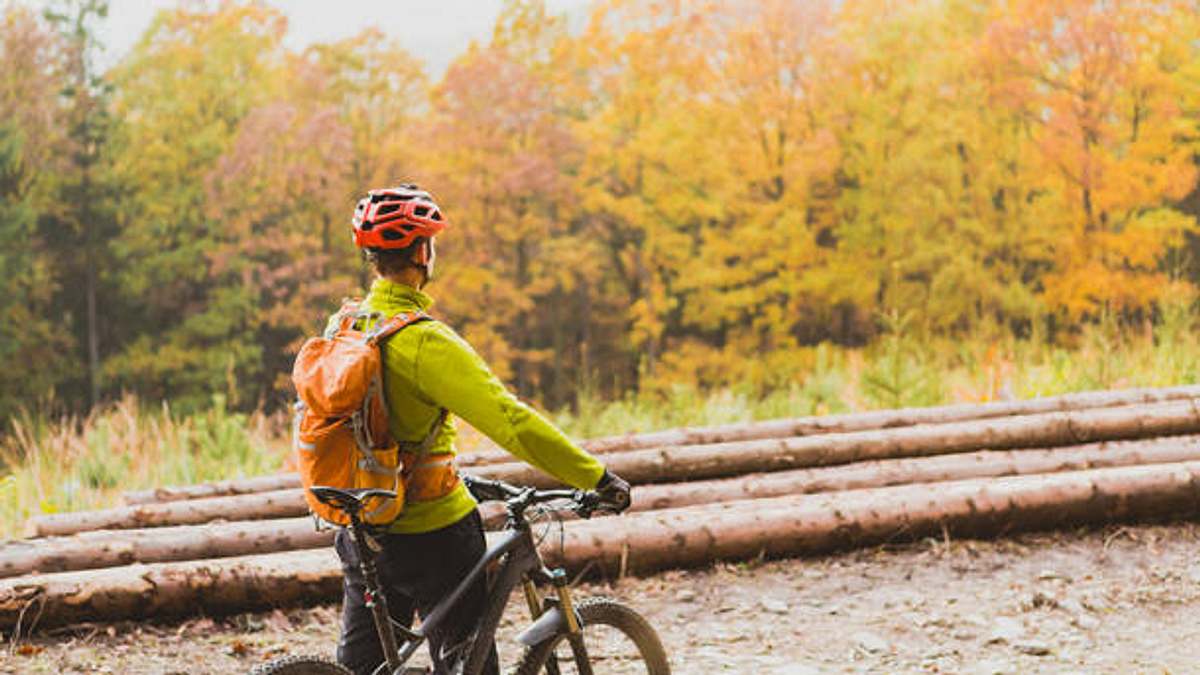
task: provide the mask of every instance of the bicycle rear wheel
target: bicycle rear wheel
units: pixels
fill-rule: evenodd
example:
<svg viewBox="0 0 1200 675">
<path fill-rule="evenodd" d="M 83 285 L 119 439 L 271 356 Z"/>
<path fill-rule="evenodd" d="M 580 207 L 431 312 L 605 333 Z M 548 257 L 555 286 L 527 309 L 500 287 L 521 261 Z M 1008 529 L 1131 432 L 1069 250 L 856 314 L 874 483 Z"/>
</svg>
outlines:
<svg viewBox="0 0 1200 675">
<path fill-rule="evenodd" d="M 285 656 L 257 666 L 251 671 L 251 675 L 353 675 L 350 670 L 333 661 L 323 657 L 313 656 Z"/>
<path fill-rule="evenodd" d="M 669 675 L 670 669 L 666 653 L 656 632 L 640 614 L 616 601 L 608 598 L 588 598 L 577 603 L 577 609 L 582 619 L 584 642 L 590 667 L 596 675 Z M 543 642 L 527 649 L 517 671 L 517 675 L 535 675 L 543 673 L 554 675 L 574 675 L 583 671 L 565 633 L 559 633 Z"/>
</svg>

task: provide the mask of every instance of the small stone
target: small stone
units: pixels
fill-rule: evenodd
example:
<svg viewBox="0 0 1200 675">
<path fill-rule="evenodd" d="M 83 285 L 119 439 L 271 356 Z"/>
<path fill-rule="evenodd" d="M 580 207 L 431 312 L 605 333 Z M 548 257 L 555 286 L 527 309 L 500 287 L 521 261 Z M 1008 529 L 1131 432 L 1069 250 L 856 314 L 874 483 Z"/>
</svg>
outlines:
<svg viewBox="0 0 1200 675">
<path fill-rule="evenodd" d="M 676 599 L 681 602 L 693 602 L 697 596 L 696 592 L 690 589 L 681 589 L 676 595 Z"/>
<path fill-rule="evenodd" d="M 1073 615 L 1082 614 L 1087 611 L 1081 602 L 1073 598 L 1068 598 L 1058 602 L 1058 607 Z"/>
<path fill-rule="evenodd" d="M 761 602 L 763 609 L 774 614 L 785 615 L 789 613 L 789 606 L 783 602 L 775 599 L 765 598 Z"/>
<path fill-rule="evenodd" d="M 977 675 L 1010 675 L 1017 672 L 1015 667 L 1011 664 L 1001 659 L 985 659 L 977 663 L 972 671 Z"/>
<path fill-rule="evenodd" d="M 1100 621 L 1094 617 L 1086 614 L 1081 614 L 1073 617 L 1073 624 L 1081 629 L 1090 631 L 1095 630 L 1100 627 Z"/>
<path fill-rule="evenodd" d="M 957 640 L 966 641 L 972 640 L 977 636 L 976 633 L 968 629 L 961 628 L 955 630 L 951 633 L 951 637 Z"/>
<path fill-rule="evenodd" d="M 1025 604 L 1026 607 L 1031 609 L 1044 608 L 1053 608 L 1058 606 L 1057 600 L 1051 596 L 1039 590 L 1033 593 L 1029 600 Z"/>
<path fill-rule="evenodd" d="M 880 653 L 889 651 L 889 645 L 886 640 L 876 634 L 864 631 L 855 634 L 854 637 L 855 644 L 861 649 L 870 653 Z"/>
<path fill-rule="evenodd" d="M 978 627 L 982 627 L 986 626 L 988 622 L 984 616 L 980 614 L 969 614 L 962 617 L 962 622 Z"/>
<path fill-rule="evenodd" d="M 988 644 L 1002 642 L 1011 643 L 1017 640 L 1024 635 L 1025 631 L 1024 627 L 1022 623 L 1014 619 L 1006 617 L 1001 617 L 996 619 L 986 641 Z"/>
<path fill-rule="evenodd" d="M 1035 656 L 1042 656 L 1050 654 L 1051 650 L 1049 645 L 1043 642 L 1035 640 L 1024 640 L 1013 643 L 1013 648 L 1022 653 Z"/>
<path fill-rule="evenodd" d="M 1057 580 L 1070 581 L 1069 577 L 1064 576 L 1052 569 L 1045 569 L 1040 572 L 1037 578 L 1044 581 L 1051 580 Z"/>
</svg>

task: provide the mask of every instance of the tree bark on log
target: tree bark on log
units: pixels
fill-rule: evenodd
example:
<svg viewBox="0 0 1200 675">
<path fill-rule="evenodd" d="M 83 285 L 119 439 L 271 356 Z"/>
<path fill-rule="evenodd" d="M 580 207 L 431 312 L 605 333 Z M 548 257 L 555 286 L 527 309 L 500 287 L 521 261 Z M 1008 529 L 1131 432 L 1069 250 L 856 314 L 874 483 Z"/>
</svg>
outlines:
<svg viewBox="0 0 1200 675">
<path fill-rule="evenodd" d="M 1017 401 L 1003 401 L 862 412 L 693 428 L 682 428 L 646 433 L 615 436 L 585 441 L 583 446 L 594 454 L 670 446 L 696 445 L 884 429 L 925 424 L 937 424 L 1045 413 L 1159 403 L 1200 398 L 1200 385 L 1187 385 L 1178 387 L 1091 391 Z M 501 452 L 497 457 L 509 457 Z"/>
<path fill-rule="evenodd" d="M 1158 465 L 1111 468 L 1054 474 L 984 479 L 753 500 L 649 512 L 605 521 L 568 523 L 562 547 L 545 547 L 547 562 L 575 567 L 588 562 L 611 574 L 621 572 L 647 573 L 667 568 L 696 566 L 720 560 L 809 555 L 933 535 L 984 537 L 1019 531 L 1136 520 L 1194 517 L 1200 513 L 1200 461 Z"/>
<path fill-rule="evenodd" d="M 121 499 L 125 505 L 132 505 L 156 503 L 181 500 L 266 492 L 295 488 L 300 485 L 298 475 L 292 471 L 275 474 L 175 487 L 162 487 L 149 490 L 124 492 Z"/>
<path fill-rule="evenodd" d="M 1113 468 L 1055 474 L 972 480 L 743 501 L 650 512 L 600 520 L 566 523 L 561 542 L 550 536 L 542 546 L 548 562 L 576 570 L 647 573 L 666 568 L 695 566 L 721 560 L 818 554 L 843 549 L 942 534 L 984 536 L 1061 526 L 1196 515 L 1200 510 L 1200 462 Z M 35 619 L 40 627 L 83 621 L 134 619 L 198 613 L 219 614 L 335 599 L 341 595 L 339 566 L 333 551 L 324 549 L 212 560 L 156 564 L 22 577 L 0 581 L 0 629 L 28 628 Z"/>
<path fill-rule="evenodd" d="M 919 483 L 931 483 L 978 478 L 1060 472 L 1093 468 L 1200 461 L 1200 435 L 1142 441 L 1118 441 L 1047 450 L 987 451 L 955 455 L 876 461 L 850 465 L 751 475 L 728 479 L 642 486 L 634 489 L 631 512 L 669 509 L 703 504 Z M 19 541 L 0 545 L 0 578 L 26 574 L 88 569 L 128 564 L 224 557 L 326 546 L 331 542 L 331 531 L 315 532 L 312 518 L 294 518 L 143 529 L 85 532 L 73 536 Z M 482 517 L 489 530 L 502 527 L 506 515 L 498 502 L 481 504 Z M 296 515 L 303 515 L 306 508 L 300 496 L 296 496 Z"/>
<path fill-rule="evenodd" d="M 1064 446 L 1099 441 L 1158 437 L 1200 433 L 1200 410 L 1195 402 L 1189 401 L 1154 405 L 1040 414 L 1006 418 L 792 438 L 628 451 L 606 456 L 606 466 L 633 484 L 666 483 L 684 478 L 695 480 L 904 457 L 918 457 L 976 451 Z M 558 485 L 552 478 L 523 462 L 485 466 L 488 475 L 521 484 L 545 487 Z"/>
<path fill-rule="evenodd" d="M 23 577 L 0 581 L 0 627 L 12 633 L 70 623 L 210 614 L 218 615 L 244 609 L 318 603 L 341 597 L 341 569 L 333 549 L 327 548 L 223 559 L 134 565 L 103 569 Z"/>
<path fill-rule="evenodd" d="M 1042 414 L 1006 418 L 794 438 L 628 451 L 607 456 L 607 467 L 632 483 L 643 484 L 706 479 L 884 459 L 970 452 L 974 450 L 1049 447 L 1097 441 L 1200 433 L 1200 414 L 1194 401 Z M 217 519 L 246 519 L 253 508 L 260 519 L 299 516 L 299 488 L 266 493 L 262 509 L 252 506 L 261 495 L 252 494 L 120 507 L 96 511 L 39 516 L 29 519 L 26 529 L 31 536 L 66 535 L 84 531 L 202 523 Z M 477 474 L 535 487 L 558 486 L 557 480 L 522 461 L 476 468 Z"/>
<path fill-rule="evenodd" d="M 1200 434 L 1140 441 L 1112 441 L 1052 449 L 988 451 L 927 457 L 879 460 L 846 465 L 754 474 L 725 479 L 639 486 L 633 492 L 633 503 L 630 510 L 635 512 L 678 508 L 687 506 L 794 495 L 846 491 L 904 485 L 937 483 L 982 478 L 1058 473 L 1090 469 L 1200 461 Z"/>
<path fill-rule="evenodd" d="M 221 520 L 245 520 L 248 513 L 254 513 L 256 519 L 287 518 L 307 513 L 299 505 L 303 499 L 303 489 L 289 489 L 269 492 L 120 507 L 105 509 L 36 516 L 26 522 L 26 534 L 31 537 L 62 536 L 98 530 L 125 529 L 201 524 Z"/>
<path fill-rule="evenodd" d="M 195 560 L 317 548 L 332 545 L 333 530 L 316 531 L 312 517 L 292 518 L 151 528 L 83 532 L 70 536 L 12 541 L 0 544 L 0 579 L 32 573 L 47 573 L 111 567 L 141 563 Z"/>
<path fill-rule="evenodd" d="M 820 416 L 692 428 L 682 428 L 653 432 L 614 436 L 583 441 L 581 445 L 591 452 L 599 454 L 675 446 L 721 443 L 885 429 L 924 424 L 939 424 L 1054 412 L 1127 406 L 1200 398 L 1200 384 L 1176 387 L 1084 392 L 1019 401 L 953 405 Z M 299 480 L 294 473 L 187 486 L 163 487 L 152 490 L 125 492 L 124 503 L 128 505 L 248 493 L 299 487 Z M 460 466 L 477 466 L 510 462 L 513 456 L 495 447 L 477 452 L 459 455 Z"/>
</svg>

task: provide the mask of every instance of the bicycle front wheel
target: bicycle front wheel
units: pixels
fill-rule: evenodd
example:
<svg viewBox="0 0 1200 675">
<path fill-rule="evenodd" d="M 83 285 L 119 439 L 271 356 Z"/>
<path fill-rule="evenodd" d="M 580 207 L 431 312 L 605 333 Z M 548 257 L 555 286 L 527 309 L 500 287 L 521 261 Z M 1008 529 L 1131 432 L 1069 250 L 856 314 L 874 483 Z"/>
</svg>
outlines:
<svg viewBox="0 0 1200 675">
<path fill-rule="evenodd" d="M 350 670 L 324 657 L 310 656 L 284 656 L 256 667 L 251 671 L 251 675 L 352 675 Z"/>
<path fill-rule="evenodd" d="M 576 606 L 583 623 L 582 633 L 586 651 L 587 664 L 581 664 L 565 633 L 556 634 L 545 641 L 527 649 L 517 671 L 517 675 L 536 675 L 544 672 L 553 675 L 573 675 L 590 671 L 600 675 L 669 675 L 670 670 L 666 653 L 656 632 L 640 614 L 614 600 L 606 598 L 589 598 L 578 602 Z"/>
</svg>

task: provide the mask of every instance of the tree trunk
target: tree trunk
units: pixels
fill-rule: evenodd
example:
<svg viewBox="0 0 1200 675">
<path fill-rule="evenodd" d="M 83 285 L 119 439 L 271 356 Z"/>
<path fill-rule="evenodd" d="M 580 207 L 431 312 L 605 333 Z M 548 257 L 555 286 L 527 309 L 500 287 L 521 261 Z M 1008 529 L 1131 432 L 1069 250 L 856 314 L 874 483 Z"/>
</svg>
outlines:
<svg viewBox="0 0 1200 675">
<path fill-rule="evenodd" d="M 133 505 L 206 498 L 273 491 L 301 487 L 297 473 L 280 473 L 270 475 L 175 487 L 163 487 L 150 490 L 124 492 L 122 501 L 127 505 Z"/>
<path fill-rule="evenodd" d="M 1111 391 L 1094 391 L 1017 401 L 951 405 L 818 416 L 693 428 L 683 428 L 637 434 L 615 436 L 584 441 L 582 446 L 594 454 L 672 446 L 709 444 L 886 429 L 927 424 L 938 424 L 1078 410 L 1152 404 L 1200 398 L 1200 384 L 1165 388 L 1145 388 Z"/>
<path fill-rule="evenodd" d="M 974 450 L 1049 447 L 1097 441 L 1200 433 L 1200 414 L 1191 401 L 1160 404 L 1051 413 L 1005 418 L 794 438 L 628 451 L 607 456 L 608 468 L 635 484 L 677 482 L 681 476 L 693 480 L 885 459 L 969 452 Z M 262 518 L 298 516 L 299 489 L 268 492 L 260 511 L 253 494 L 131 506 L 88 512 L 59 514 L 30 518 L 27 529 L 31 536 L 65 535 L 81 531 L 201 523 L 220 518 L 247 518 L 251 512 Z M 558 484 L 554 478 L 523 462 L 483 466 L 475 470 L 479 475 L 537 487 L 551 487 Z"/>
<path fill-rule="evenodd" d="M 86 278 L 87 332 L 88 362 L 90 403 L 93 408 L 99 405 L 101 388 L 100 374 L 99 335 L 97 304 L 97 283 L 95 266 L 93 259 L 92 246 L 89 242 Z M 94 224 L 88 223 L 85 227 L 94 228 Z M 94 237 L 89 233 L 89 241 Z"/>
<path fill-rule="evenodd" d="M 741 475 L 749 473 L 834 465 L 892 458 L 917 457 L 994 449 L 1053 447 L 1089 442 L 1200 433 L 1200 413 L 1191 401 L 1140 406 L 1048 413 L 1016 417 L 791 438 L 626 451 L 606 457 L 606 466 L 634 484 L 673 482 L 684 476 L 691 480 Z M 544 487 L 557 484 L 549 476 L 527 464 L 516 462 L 480 467 L 480 472 L 512 482 Z"/>
<path fill-rule="evenodd" d="M 332 543 L 333 529 L 317 531 L 312 517 L 295 518 L 123 530 L 102 530 L 75 534 L 71 536 L 13 541 L 0 545 L 0 577 L 10 577 L 33 573 L 47 573 L 111 567 L 141 563 L 194 560 L 326 547 Z"/>
<path fill-rule="evenodd" d="M 611 574 L 620 570 L 642 573 L 668 568 L 707 564 L 717 560 L 808 555 L 934 535 L 982 537 L 1018 531 L 1135 520 L 1190 517 L 1200 513 L 1200 461 L 1168 464 L 1100 469 L 1056 474 L 968 480 L 930 485 L 915 485 L 734 502 L 657 511 L 601 521 L 569 523 L 562 546 L 546 546 L 547 562 L 575 567 L 586 561 Z"/>
<path fill-rule="evenodd" d="M 128 566 L 78 572 L 28 576 L 0 581 L 0 627 L 14 633 L 34 628 L 86 621 L 106 621 L 208 614 L 222 614 L 258 608 L 316 603 L 336 599 L 341 595 L 341 569 L 332 548 L 231 558 Z"/>
<path fill-rule="evenodd" d="M 32 537 L 61 536 L 97 530 L 126 529 L 178 525 L 201 524 L 218 520 L 244 520 L 250 518 L 264 519 L 293 517 L 304 514 L 302 488 L 269 492 L 171 502 L 38 516 L 28 519 L 26 529 L 27 535 Z"/>
<path fill-rule="evenodd" d="M 590 452 L 598 454 L 687 445 L 699 445 L 896 428 L 924 424 L 940 424 L 1064 411 L 1119 407 L 1200 398 L 1200 386 L 1084 392 L 1022 401 L 967 404 L 810 417 L 694 428 L 684 428 L 600 438 L 581 442 L 582 446 Z M 169 501 L 299 487 L 299 480 L 293 473 L 189 486 L 171 487 L 125 493 L 124 502 L 130 504 Z M 502 450 L 491 448 L 461 455 L 456 459 L 462 467 L 512 462 L 512 456 Z"/>
<path fill-rule="evenodd" d="M 542 550 L 549 563 L 612 574 L 624 571 L 643 573 L 668 568 L 701 565 L 720 560 L 815 554 L 931 535 L 982 536 L 1070 525 L 1190 516 L 1200 513 L 1200 461 L 1159 465 L 1113 468 L 1045 475 L 983 479 L 743 501 L 690 507 L 565 524 L 562 540 L 547 538 Z M 337 599 L 341 594 L 339 565 L 332 550 L 325 549 L 210 560 L 146 565 L 22 577 L 0 581 L 0 629 L 27 628 L 36 620 L 41 627 L 80 621 L 135 619 L 199 613 L 218 614 Z"/>
<path fill-rule="evenodd" d="M 687 506 L 791 495 L 846 491 L 902 485 L 937 483 L 981 478 L 1058 473 L 1088 469 L 1200 461 L 1200 435 L 1142 441 L 1116 441 L 1053 449 L 989 451 L 928 457 L 879 460 L 846 465 L 746 475 L 727 479 L 638 486 L 633 492 L 632 511 L 662 510 Z"/>
<path fill-rule="evenodd" d="M 33 571 L 81 569 L 117 564 L 230 556 L 326 544 L 326 538 L 305 538 L 314 529 L 301 490 L 279 492 L 58 515 L 30 521 L 41 536 L 63 536 L 79 533 L 77 537 L 49 540 L 44 546 L 34 539 L 0 546 L 0 577 Z M 726 479 L 637 486 L 631 511 L 657 510 L 701 504 L 780 496 L 999 476 L 1050 473 L 1091 468 L 1159 464 L 1200 459 L 1200 435 L 1134 441 L 1116 441 L 1047 450 L 986 451 L 930 457 L 880 460 L 847 465 L 744 475 Z M 504 510 L 495 502 L 482 505 L 484 519 L 489 528 L 499 528 L 504 522 Z M 208 521 L 187 520 L 214 514 L 221 520 L 239 521 L 272 519 L 260 524 L 239 522 L 187 527 L 187 523 Z M 96 533 L 82 527 L 102 524 Z M 201 504 L 201 509 L 181 508 Z M 83 516 L 73 522 L 67 516 Z"/>
</svg>

